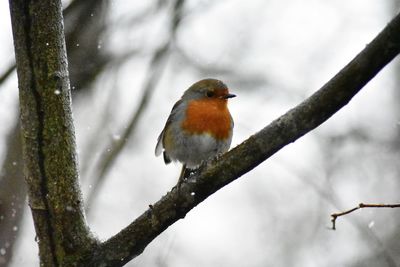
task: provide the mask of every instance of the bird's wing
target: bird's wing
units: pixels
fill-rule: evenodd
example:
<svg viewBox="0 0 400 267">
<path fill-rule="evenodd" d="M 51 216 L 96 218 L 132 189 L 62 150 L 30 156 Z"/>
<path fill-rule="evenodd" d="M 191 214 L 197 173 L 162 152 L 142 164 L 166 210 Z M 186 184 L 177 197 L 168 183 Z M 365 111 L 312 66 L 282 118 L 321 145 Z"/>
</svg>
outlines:
<svg viewBox="0 0 400 267">
<path fill-rule="evenodd" d="M 155 155 L 158 156 L 163 152 L 164 146 L 164 133 L 169 124 L 171 123 L 174 117 L 178 110 L 178 107 L 181 105 L 182 101 L 180 98 L 174 105 L 169 116 L 165 125 L 157 140 L 157 144 L 155 148 Z M 164 155 L 164 160 L 167 164 L 167 161 L 165 160 L 166 156 L 168 159 L 168 155 Z"/>
</svg>

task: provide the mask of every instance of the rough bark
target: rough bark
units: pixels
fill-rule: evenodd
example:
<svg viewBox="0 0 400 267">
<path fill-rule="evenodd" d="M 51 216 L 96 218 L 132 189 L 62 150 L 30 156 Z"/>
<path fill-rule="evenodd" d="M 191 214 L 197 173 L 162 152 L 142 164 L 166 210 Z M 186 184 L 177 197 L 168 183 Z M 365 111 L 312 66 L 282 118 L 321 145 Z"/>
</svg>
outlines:
<svg viewBox="0 0 400 267">
<path fill-rule="evenodd" d="M 29 203 L 33 217 L 39 245 L 39 253 L 42 266 L 70 266 L 86 251 L 94 244 L 84 218 L 78 181 L 77 161 L 74 131 L 71 113 L 70 93 L 62 18 L 61 3 L 57 0 L 32 1 L 26 0 L 10 0 L 10 8 L 16 57 L 19 91 L 22 141 L 25 177 L 28 187 Z"/>
</svg>

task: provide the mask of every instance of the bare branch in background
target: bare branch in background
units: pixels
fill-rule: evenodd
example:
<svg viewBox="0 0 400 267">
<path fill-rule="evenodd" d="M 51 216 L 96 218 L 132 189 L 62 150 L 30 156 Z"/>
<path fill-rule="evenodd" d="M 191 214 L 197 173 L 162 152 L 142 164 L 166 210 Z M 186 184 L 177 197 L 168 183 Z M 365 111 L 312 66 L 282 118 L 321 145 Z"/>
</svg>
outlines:
<svg viewBox="0 0 400 267">
<path fill-rule="evenodd" d="M 107 9 L 108 0 L 73 0 L 64 10 L 66 43 L 67 47 L 69 64 L 69 70 L 71 79 L 71 83 L 74 89 L 86 88 L 103 69 L 110 59 L 101 49 L 101 36 L 104 32 L 106 28 L 105 19 L 105 13 Z M 0 86 L 11 74 L 16 68 L 15 61 L 9 67 L 0 77 Z"/>
<path fill-rule="evenodd" d="M 273 90 L 275 96 L 278 92 L 286 97 L 292 93 L 293 87 L 289 88 L 280 81 L 272 81 L 263 73 L 250 73 L 240 67 L 232 66 L 226 66 L 222 64 L 214 63 L 205 63 L 197 58 L 196 59 L 190 56 L 190 52 L 185 51 L 183 47 L 176 45 L 175 48 L 175 55 L 179 61 L 179 64 L 188 68 L 192 68 L 201 77 L 217 77 L 223 80 L 229 80 L 231 85 L 236 87 L 231 88 L 233 91 L 240 90 L 240 88 L 246 88 L 246 92 L 255 88 L 263 88 L 264 92 L 270 88 L 279 88 L 279 90 Z"/>
<path fill-rule="evenodd" d="M 0 87 L 14 71 L 16 67 L 16 65 L 15 64 L 11 64 L 6 70 L 0 77 Z"/>
<path fill-rule="evenodd" d="M 150 63 L 142 91 L 143 93 L 138 105 L 132 115 L 128 125 L 124 130 L 120 137 L 121 138 L 111 140 L 111 143 L 106 146 L 105 150 L 100 158 L 96 174 L 94 175 L 95 179 L 91 184 L 91 188 L 88 194 L 86 204 L 87 209 L 91 206 L 97 193 L 98 193 L 105 180 L 106 176 L 108 172 L 123 149 L 128 140 L 133 137 L 135 131 L 139 121 L 143 114 L 160 78 L 165 69 L 167 58 L 170 52 L 170 48 L 174 40 L 181 18 L 182 8 L 185 0 L 178 0 L 173 7 L 171 17 L 171 27 L 169 40 L 161 47 L 156 51 Z"/>
<path fill-rule="evenodd" d="M 144 22 L 152 19 L 152 14 L 162 9 L 162 6 L 159 5 L 155 3 L 150 3 L 150 5 L 146 8 L 140 12 L 133 15 L 129 14 L 129 16 L 125 17 L 118 18 L 113 27 L 114 28 L 129 28 L 136 27 L 140 26 Z M 166 3 L 169 1 L 165 1 Z"/>
<path fill-rule="evenodd" d="M 23 178 L 23 164 L 21 155 L 22 151 L 21 144 L 20 125 L 18 122 L 15 127 L 10 132 L 6 141 L 8 145 L 4 162 L 0 172 L 0 249 L 2 249 L 2 253 L 0 253 L 0 266 L 4 267 L 8 265 L 13 255 L 13 251 L 20 229 L 20 223 L 23 217 L 24 210 L 26 205 L 25 201 L 26 197 L 26 189 L 25 182 Z"/>
<path fill-rule="evenodd" d="M 351 213 L 359 209 L 366 208 L 400 208 L 400 204 L 368 204 L 360 203 L 358 206 L 348 210 L 342 212 L 336 213 L 331 214 L 332 220 L 332 230 L 336 230 L 336 222 L 337 218 Z"/>
<path fill-rule="evenodd" d="M 68 54 L 69 70 L 71 84 L 74 93 L 78 92 L 82 89 L 90 89 L 90 85 L 93 81 L 111 60 L 110 56 L 106 52 L 102 46 L 103 42 L 102 38 L 107 28 L 107 16 L 109 0 L 75 0 L 64 11 L 65 19 L 65 25 L 66 45 Z"/>
</svg>

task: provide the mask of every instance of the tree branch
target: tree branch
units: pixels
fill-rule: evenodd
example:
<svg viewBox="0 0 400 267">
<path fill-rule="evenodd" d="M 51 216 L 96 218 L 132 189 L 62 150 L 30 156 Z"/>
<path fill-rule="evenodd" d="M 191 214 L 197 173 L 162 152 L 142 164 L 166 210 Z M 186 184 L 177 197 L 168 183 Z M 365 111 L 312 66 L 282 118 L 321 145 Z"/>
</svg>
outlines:
<svg viewBox="0 0 400 267">
<path fill-rule="evenodd" d="M 85 262 L 85 266 L 97 266 L 101 263 L 110 266 L 121 266 L 142 252 L 151 241 L 176 221 L 182 218 L 193 208 L 219 189 L 233 181 L 254 168 L 288 144 L 292 143 L 305 134 L 319 126 L 350 101 L 362 88 L 373 77 L 400 52 L 400 15 L 397 15 L 372 42 L 335 76 L 319 90 L 303 102 L 233 149 L 192 176 L 189 182 L 182 184 L 179 192 L 174 188 L 133 222 L 117 234 L 102 244 L 89 261 Z"/>
<path fill-rule="evenodd" d="M 332 224 L 332 230 L 336 230 L 336 220 L 337 218 L 351 213 L 359 209 L 366 208 L 400 208 L 400 204 L 368 204 L 360 203 L 358 206 L 348 210 L 342 212 L 336 213 L 331 214 L 332 220 L 331 218 Z"/>
</svg>

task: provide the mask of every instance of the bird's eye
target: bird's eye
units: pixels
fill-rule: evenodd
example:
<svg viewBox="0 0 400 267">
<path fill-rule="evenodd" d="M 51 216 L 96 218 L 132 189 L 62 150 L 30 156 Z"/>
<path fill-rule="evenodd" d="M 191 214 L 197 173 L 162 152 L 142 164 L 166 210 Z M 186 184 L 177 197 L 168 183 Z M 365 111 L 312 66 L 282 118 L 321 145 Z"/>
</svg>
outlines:
<svg viewBox="0 0 400 267">
<path fill-rule="evenodd" d="M 214 92 L 210 91 L 207 91 L 206 94 L 207 97 L 213 97 L 214 96 Z"/>
</svg>

